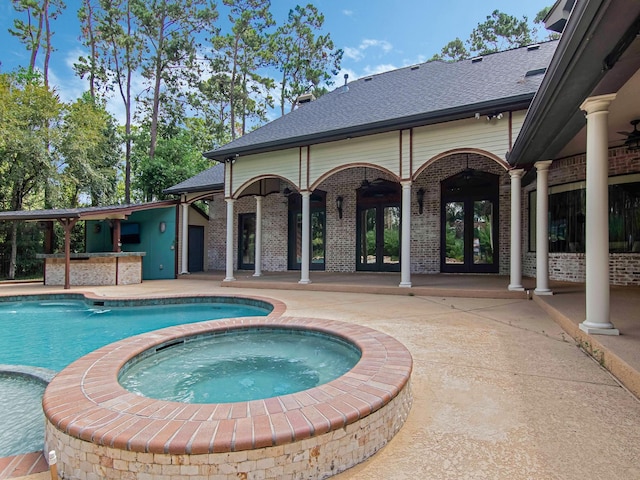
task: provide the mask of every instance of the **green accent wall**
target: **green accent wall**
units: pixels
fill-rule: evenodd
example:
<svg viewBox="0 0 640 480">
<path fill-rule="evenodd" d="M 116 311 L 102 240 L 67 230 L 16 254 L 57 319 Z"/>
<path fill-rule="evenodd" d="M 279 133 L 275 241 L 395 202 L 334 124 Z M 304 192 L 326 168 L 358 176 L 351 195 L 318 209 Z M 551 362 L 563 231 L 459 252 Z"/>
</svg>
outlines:
<svg viewBox="0 0 640 480">
<path fill-rule="evenodd" d="M 143 258 L 143 280 L 172 279 L 176 277 L 176 206 L 133 212 L 127 220 L 122 220 L 120 224 L 135 223 L 139 224 L 140 243 L 123 243 L 121 247 L 122 251 L 133 252 L 145 252 L 146 254 Z M 111 228 L 109 220 L 103 221 L 86 221 L 86 253 L 103 252 L 112 252 Z M 160 228 L 161 221 L 165 223 L 165 231 L 161 233 Z"/>
</svg>

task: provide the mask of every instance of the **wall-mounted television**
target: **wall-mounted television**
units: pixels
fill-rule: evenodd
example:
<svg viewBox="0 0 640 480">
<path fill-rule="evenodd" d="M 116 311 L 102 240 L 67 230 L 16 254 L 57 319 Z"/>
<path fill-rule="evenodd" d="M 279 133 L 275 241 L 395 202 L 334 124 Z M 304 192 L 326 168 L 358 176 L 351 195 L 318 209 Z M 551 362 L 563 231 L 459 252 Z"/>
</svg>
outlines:
<svg viewBox="0 0 640 480">
<path fill-rule="evenodd" d="M 121 244 L 140 244 L 140 224 L 135 222 L 128 223 L 123 222 L 121 223 L 120 240 Z"/>
</svg>

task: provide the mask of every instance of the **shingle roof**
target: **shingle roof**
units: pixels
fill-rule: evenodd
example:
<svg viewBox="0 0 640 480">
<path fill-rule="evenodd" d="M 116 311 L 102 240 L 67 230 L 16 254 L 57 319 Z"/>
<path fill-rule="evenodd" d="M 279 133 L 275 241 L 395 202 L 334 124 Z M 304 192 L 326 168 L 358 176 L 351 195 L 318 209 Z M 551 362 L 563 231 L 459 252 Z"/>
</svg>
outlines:
<svg viewBox="0 0 640 480">
<path fill-rule="evenodd" d="M 437 61 L 425 63 L 363 78 L 348 83 L 348 89 L 343 86 L 247 134 L 216 150 L 206 152 L 205 156 L 221 161 L 230 155 L 255 153 L 387 130 L 427 124 L 463 117 L 471 112 L 489 113 L 489 109 L 519 105 L 525 109 L 539 86 L 558 42 L 553 40 L 536 46 L 519 48 L 485 56 L 480 59 L 472 59 L 451 63 Z"/>
<path fill-rule="evenodd" d="M 170 194 L 179 194 L 189 192 L 193 192 L 215 190 L 223 190 L 224 186 L 224 164 L 220 163 L 176 185 L 163 190 L 163 193 Z"/>
<path fill-rule="evenodd" d="M 137 204 L 131 204 L 107 206 L 102 206 L 37 210 L 4 211 L 0 213 L 0 221 L 11 220 L 21 220 L 28 221 L 54 219 L 97 219 L 120 218 L 123 216 L 127 216 L 136 211 L 146 210 L 150 209 L 171 207 L 176 204 L 176 200 L 169 200 L 165 201 L 153 202 Z"/>
</svg>

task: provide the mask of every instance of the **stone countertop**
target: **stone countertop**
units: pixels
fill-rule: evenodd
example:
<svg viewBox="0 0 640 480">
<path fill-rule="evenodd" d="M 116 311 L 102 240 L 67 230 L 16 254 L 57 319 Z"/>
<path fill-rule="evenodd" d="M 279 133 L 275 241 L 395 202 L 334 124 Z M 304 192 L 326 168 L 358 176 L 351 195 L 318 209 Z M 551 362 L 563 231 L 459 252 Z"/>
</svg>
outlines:
<svg viewBox="0 0 640 480">
<path fill-rule="evenodd" d="M 138 257 L 142 257 L 146 255 L 146 252 L 93 252 L 89 253 L 71 253 L 70 256 L 71 259 L 82 259 L 104 257 L 112 258 L 117 257 L 130 257 L 134 256 Z M 59 258 L 64 259 L 65 257 L 64 253 L 56 253 L 54 254 L 36 254 L 36 258 L 41 259 L 55 258 Z"/>
</svg>

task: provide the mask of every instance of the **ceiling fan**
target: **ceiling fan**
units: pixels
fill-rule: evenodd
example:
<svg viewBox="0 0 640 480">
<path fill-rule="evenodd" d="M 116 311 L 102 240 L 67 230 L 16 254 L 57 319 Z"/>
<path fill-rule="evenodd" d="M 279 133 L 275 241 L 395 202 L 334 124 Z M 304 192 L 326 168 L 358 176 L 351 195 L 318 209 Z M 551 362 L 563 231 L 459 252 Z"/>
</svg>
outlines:
<svg viewBox="0 0 640 480">
<path fill-rule="evenodd" d="M 626 146 L 630 151 L 636 150 L 640 150 L 640 132 L 637 127 L 640 123 L 640 119 L 634 119 L 629 123 L 634 127 L 633 131 L 629 132 L 622 132 L 624 131 L 616 132 L 622 135 L 626 135 L 627 137 L 624 143 L 625 148 Z"/>
</svg>

